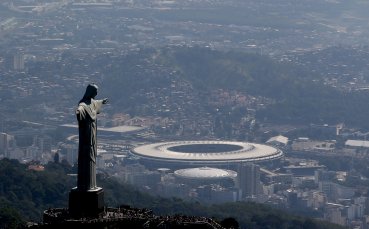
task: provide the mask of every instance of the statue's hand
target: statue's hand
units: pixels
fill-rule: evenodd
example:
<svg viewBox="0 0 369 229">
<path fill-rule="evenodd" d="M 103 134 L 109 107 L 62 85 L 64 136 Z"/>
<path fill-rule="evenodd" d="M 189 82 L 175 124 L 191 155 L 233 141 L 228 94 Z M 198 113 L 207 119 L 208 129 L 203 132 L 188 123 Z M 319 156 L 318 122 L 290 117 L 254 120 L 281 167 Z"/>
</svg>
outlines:
<svg viewBox="0 0 369 229">
<path fill-rule="evenodd" d="M 108 98 L 104 98 L 102 102 L 103 104 L 107 104 L 108 102 Z"/>
</svg>

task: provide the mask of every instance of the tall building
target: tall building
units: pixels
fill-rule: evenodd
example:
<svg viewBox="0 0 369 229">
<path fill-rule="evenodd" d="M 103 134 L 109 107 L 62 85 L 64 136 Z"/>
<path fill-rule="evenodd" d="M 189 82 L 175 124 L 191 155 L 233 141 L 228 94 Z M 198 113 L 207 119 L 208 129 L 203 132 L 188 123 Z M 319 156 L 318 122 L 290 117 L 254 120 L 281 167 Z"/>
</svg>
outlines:
<svg viewBox="0 0 369 229">
<path fill-rule="evenodd" d="M 51 151 L 52 142 L 52 138 L 48 136 L 44 136 L 40 137 L 41 136 L 37 137 L 36 142 L 36 147 L 37 145 L 40 149 L 42 154 L 43 153 L 50 153 Z"/>
<path fill-rule="evenodd" d="M 239 164 L 237 173 L 238 175 L 238 185 L 242 192 L 242 199 L 244 198 L 262 194 L 262 187 L 260 179 L 260 166 L 252 163 L 242 163 L 240 164 Z"/>
<path fill-rule="evenodd" d="M 23 70 L 25 66 L 24 58 L 24 54 L 20 53 L 18 53 L 14 55 L 13 60 L 13 66 L 14 70 L 20 71 L 18 70 Z"/>
<path fill-rule="evenodd" d="M 326 220 L 330 222 L 344 226 L 346 225 L 346 218 L 343 213 L 344 209 L 344 206 L 340 205 L 341 204 L 327 203 L 325 207 L 324 218 Z"/>
<path fill-rule="evenodd" d="M 9 157 L 9 146 L 10 148 L 13 140 L 14 142 L 14 137 L 5 133 L 0 133 L 0 155 L 3 154 L 5 158 L 6 157 Z"/>
</svg>

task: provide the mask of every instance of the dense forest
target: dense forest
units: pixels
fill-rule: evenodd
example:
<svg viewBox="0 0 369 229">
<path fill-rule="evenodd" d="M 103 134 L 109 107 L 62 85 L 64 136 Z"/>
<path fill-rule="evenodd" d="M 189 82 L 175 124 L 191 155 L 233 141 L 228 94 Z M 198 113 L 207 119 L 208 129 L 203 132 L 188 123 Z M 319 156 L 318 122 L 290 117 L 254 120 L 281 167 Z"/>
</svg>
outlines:
<svg viewBox="0 0 369 229">
<path fill-rule="evenodd" d="M 135 207 L 152 209 L 156 215 L 166 215 L 179 214 L 212 217 L 219 221 L 231 217 L 236 219 L 242 228 L 250 228 L 257 229 L 266 228 L 271 229 L 278 228 L 285 229 L 290 228 L 298 229 L 341 228 L 339 226 L 299 216 L 291 215 L 280 210 L 274 209 L 268 206 L 252 203 L 240 202 L 215 205 L 204 205 L 197 202 L 186 202 L 178 198 L 166 199 L 152 196 L 139 192 L 134 188 L 118 182 L 113 178 L 100 175 L 98 177 L 98 184 L 104 188 L 105 192 L 105 202 L 107 206 L 116 207 L 123 205 L 129 205 Z M 67 202 L 69 190 L 75 185 L 75 177 L 66 175 L 74 172 L 72 167 L 67 164 L 59 163 L 50 163 L 46 165 L 44 171 L 39 171 L 29 170 L 27 165 L 19 163 L 15 160 L 3 159 L 0 162 L 0 228 L 17 228 L 23 225 L 28 221 L 33 221 L 40 222 L 43 210 L 50 208 L 60 208 L 67 207 Z"/>
</svg>

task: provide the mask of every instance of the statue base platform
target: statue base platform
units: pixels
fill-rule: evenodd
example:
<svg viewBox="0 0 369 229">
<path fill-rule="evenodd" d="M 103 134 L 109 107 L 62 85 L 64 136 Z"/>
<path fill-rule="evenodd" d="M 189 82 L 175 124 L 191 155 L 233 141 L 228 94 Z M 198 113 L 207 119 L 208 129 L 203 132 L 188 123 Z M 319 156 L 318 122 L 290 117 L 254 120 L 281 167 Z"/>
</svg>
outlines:
<svg viewBox="0 0 369 229">
<path fill-rule="evenodd" d="M 89 190 L 79 190 L 75 188 L 72 189 L 69 194 L 69 213 L 73 218 L 90 217 L 96 217 L 104 211 L 104 193 L 103 189 L 98 187 L 97 189 Z"/>
</svg>

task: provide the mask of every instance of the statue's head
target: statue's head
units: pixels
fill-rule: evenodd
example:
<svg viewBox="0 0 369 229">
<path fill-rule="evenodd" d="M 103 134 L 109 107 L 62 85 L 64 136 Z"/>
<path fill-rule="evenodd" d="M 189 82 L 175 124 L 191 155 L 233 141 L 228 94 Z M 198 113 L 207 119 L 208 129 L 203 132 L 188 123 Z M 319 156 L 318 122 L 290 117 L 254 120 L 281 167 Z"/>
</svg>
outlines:
<svg viewBox="0 0 369 229">
<path fill-rule="evenodd" d="M 93 84 L 89 84 L 86 89 L 86 91 L 83 97 L 84 99 L 88 99 L 95 98 L 96 94 L 97 96 L 98 87 L 97 85 L 92 83 Z"/>
</svg>

